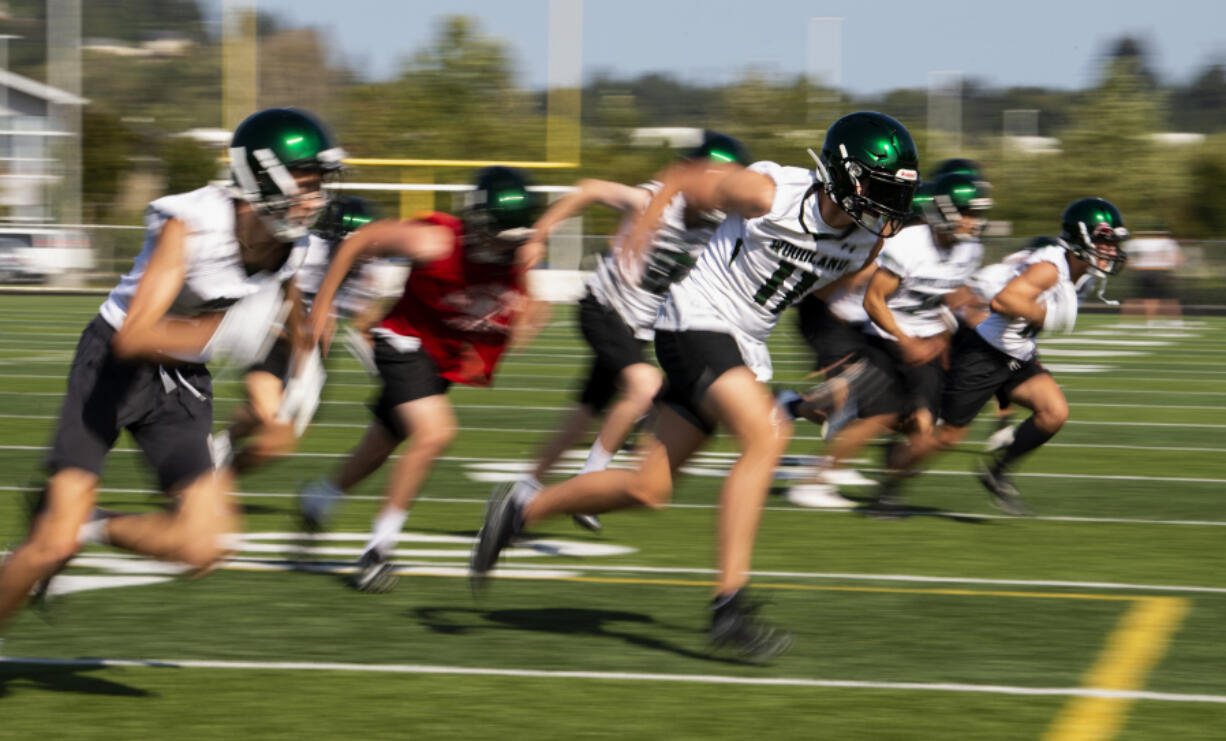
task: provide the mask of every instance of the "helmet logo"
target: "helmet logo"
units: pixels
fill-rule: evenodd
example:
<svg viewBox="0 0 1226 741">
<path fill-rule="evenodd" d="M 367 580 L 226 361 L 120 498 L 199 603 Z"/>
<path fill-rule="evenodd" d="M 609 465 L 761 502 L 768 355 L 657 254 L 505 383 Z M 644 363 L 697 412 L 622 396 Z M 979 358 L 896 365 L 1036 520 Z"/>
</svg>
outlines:
<svg viewBox="0 0 1226 741">
<path fill-rule="evenodd" d="M 895 172 L 895 178 L 911 182 L 919 180 L 917 171 L 908 169 L 901 169 Z"/>
</svg>

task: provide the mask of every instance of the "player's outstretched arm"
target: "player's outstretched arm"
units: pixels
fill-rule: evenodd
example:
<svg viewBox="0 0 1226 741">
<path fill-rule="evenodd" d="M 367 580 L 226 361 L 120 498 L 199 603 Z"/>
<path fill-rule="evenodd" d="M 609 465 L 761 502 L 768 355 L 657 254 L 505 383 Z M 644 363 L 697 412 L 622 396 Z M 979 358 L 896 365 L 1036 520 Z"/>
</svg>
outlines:
<svg viewBox="0 0 1226 741">
<path fill-rule="evenodd" d="M 732 164 L 721 164 L 703 160 L 676 164 L 658 175 L 661 187 L 635 221 L 622 245 L 622 260 L 630 265 L 640 260 L 650 242 L 665 209 L 677 194 L 683 194 L 688 205 L 698 210 L 717 210 L 753 218 L 765 215 L 772 207 L 776 189 L 775 182 L 769 176 Z"/>
<path fill-rule="evenodd" d="M 1040 295 L 1056 285 L 1059 280 L 1059 273 L 1055 265 L 1048 262 L 1036 262 L 1008 283 L 991 301 L 992 311 L 1011 317 L 1024 319 L 1035 327 L 1043 327 L 1048 308 L 1039 300 Z"/>
<path fill-rule="evenodd" d="M 308 320 L 312 340 L 317 343 L 324 338 L 331 318 L 333 303 L 340 286 L 358 258 L 365 256 L 403 256 L 415 262 L 429 262 L 447 257 L 453 248 L 454 234 L 445 227 L 418 220 L 401 221 L 388 219 L 373 222 L 353 232 L 339 247 L 320 286 Z"/>
<path fill-rule="evenodd" d="M 164 225 L 128 308 L 124 322 L 112 339 L 112 346 L 117 356 L 127 359 L 174 360 L 175 355 L 195 353 L 205 347 L 220 323 L 221 315 L 215 314 L 193 319 L 172 319 L 165 316 L 182 288 L 185 278 L 185 243 L 186 227 L 179 219 L 169 219 Z"/>
</svg>

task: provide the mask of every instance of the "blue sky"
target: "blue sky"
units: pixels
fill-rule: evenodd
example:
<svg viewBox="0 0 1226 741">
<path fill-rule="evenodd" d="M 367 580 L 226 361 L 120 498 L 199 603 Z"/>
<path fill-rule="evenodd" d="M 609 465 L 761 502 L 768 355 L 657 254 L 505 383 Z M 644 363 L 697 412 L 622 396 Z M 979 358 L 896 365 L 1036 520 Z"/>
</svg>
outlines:
<svg viewBox="0 0 1226 741">
<path fill-rule="evenodd" d="M 806 70 L 809 17 L 842 17 L 841 87 L 859 93 L 874 93 L 898 87 L 925 87 L 930 71 L 957 70 L 993 85 L 1035 85 L 1065 89 L 1085 87 L 1095 80 L 1101 55 L 1111 40 L 1128 33 L 1146 41 L 1154 66 L 1163 80 L 1184 82 L 1209 62 L 1226 60 L 1226 11 L 1218 0 L 1154 0 L 981 2 L 877 0 L 835 3 L 792 0 L 585 0 L 582 9 L 582 70 L 585 81 L 599 69 L 623 76 L 658 70 L 691 81 L 715 83 L 731 80 L 751 66 L 790 76 Z M 523 84 L 542 87 L 547 75 L 547 19 L 549 0 L 451 0 L 427 3 L 396 0 L 255 0 L 261 8 L 293 24 L 319 26 L 346 61 L 367 78 L 378 79 L 394 75 L 402 59 L 429 40 L 439 16 L 458 12 L 480 18 L 482 30 L 509 43 Z"/>
</svg>

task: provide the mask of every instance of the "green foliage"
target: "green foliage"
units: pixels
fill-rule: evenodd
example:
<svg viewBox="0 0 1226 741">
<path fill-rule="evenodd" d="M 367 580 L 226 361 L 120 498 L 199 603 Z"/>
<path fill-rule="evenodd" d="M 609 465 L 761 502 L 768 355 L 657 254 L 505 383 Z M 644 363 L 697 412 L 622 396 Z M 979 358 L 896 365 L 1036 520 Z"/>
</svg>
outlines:
<svg viewBox="0 0 1226 741">
<path fill-rule="evenodd" d="M 99 110 L 85 108 L 82 119 L 82 196 L 83 218 L 106 222 L 113 211 L 122 177 L 132 169 L 131 159 L 140 138 L 116 117 Z"/>
<path fill-rule="evenodd" d="M 218 176 L 222 168 L 215 150 L 186 137 L 170 137 L 165 140 L 160 149 L 160 157 L 164 164 L 166 176 L 165 192 L 170 193 L 186 192 L 203 186 Z"/>
</svg>

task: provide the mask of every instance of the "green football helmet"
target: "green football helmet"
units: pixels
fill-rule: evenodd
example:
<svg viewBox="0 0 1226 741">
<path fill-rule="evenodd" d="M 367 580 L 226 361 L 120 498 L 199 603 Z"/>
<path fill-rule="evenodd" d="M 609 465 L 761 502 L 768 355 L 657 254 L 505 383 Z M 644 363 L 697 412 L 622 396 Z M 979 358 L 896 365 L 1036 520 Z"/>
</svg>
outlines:
<svg viewBox="0 0 1226 741">
<path fill-rule="evenodd" d="M 842 117 L 829 128 L 817 162 L 817 175 L 828 195 L 860 226 L 879 236 L 890 236 L 900 230 L 910 216 L 913 196 L 919 183 L 917 149 L 907 129 L 898 121 L 884 114 L 873 112 L 857 112 Z"/>
<path fill-rule="evenodd" d="M 702 143 L 686 154 L 684 158 L 690 160 L 709 159 L 715 162 L 739 164 L 743 166 L 750 164 L 752 160 L 749 150 L 739 139 L 720 132 L 709 130 L 704 130 Z"/>
<path fill-rule="evenodd" d="M 913 196 L 909 225 L 923 223 L 927 222 L 926 209 L 931 206 L 934 197 L 933 188 L 933 183 L 930 181 L 924 181 L 917 188 Z"/>
<path fill-rule="evenodd" d="M 955 173 L 969 176 L 976 179 L 985 179 L 982 168 L 977 162 L 964 158 L 951 158 L 939 162 L 935 167 L 930 177 L 934 181 L 947 174 Z"/>
<path fill-rule="evenodd" d="M 325 203 L 318 192 L 303 192 L 295 180 L 295 173 L 310 172 L 326 176 L 340 171 L 345 154 L 322 123 L 306 112 L 290 108 L 271 108 L 252 114 L 235 129 L 230 147 L 231 172 L 236 196 L 249 203 L 277 239 L 288 242 L 304 237 Z M 318 201 L 318 208 L 300 215 L 289 215 L 292 207 L 312 200 Z"/>
<path fill-rule="evenodd" d="M 483 255 L 483 250 L 490 248 L 497 252 L 498 245 L 517 245 L 526 241 L 532 234 L 531 228 L 539 214 L 541 201 L 537 193 L 530 190 L 530 181 L 522 171 L 504 166 L 491 166 L 476 172 L 475 187 L 468 197 L 468 206 L 463 215 L 466 233 L 472 238 L 466 242 L 473 247 L 468 256 L 475 261 L 497 262 L 504 258 L 494 254 Z"/>
<path fill-rule="evenodd" d="M 312 230 L 316 235 L 329 242 L 340 242 L 351 232 L 379 218 L 377 206 L 367 199 L 354 196 L 342 195 L 330 199 L 322 211 Z"/>
<path fill-rule="evenodd" d="M 1106 199 L 1094 197 L 1076 200 L 1064 210 L 1061 219 L 1061 238 L 1068 250 L 1090 265 L 1090 272 L 1100 276 L 1116 275 L 1124 268 L 1127 257 L 1121 244 L 1130 237 L 1120 211 Z"/>
<path fill-rule="evenodd" d="M 931 197 L 923 207 L 925 220 L 937 232 L 955 233 L 965 218 L 973 218 L 979 221 L 973 233 L 961 232 L 954 234 L 959 239 L 976 239 L 986 224 L 986 215 L 994 203 L 987 194 L 989 187 L 985 181 L 965 174 L 950 172 L 925 185 L 930 189 Z"/>
</svg>

